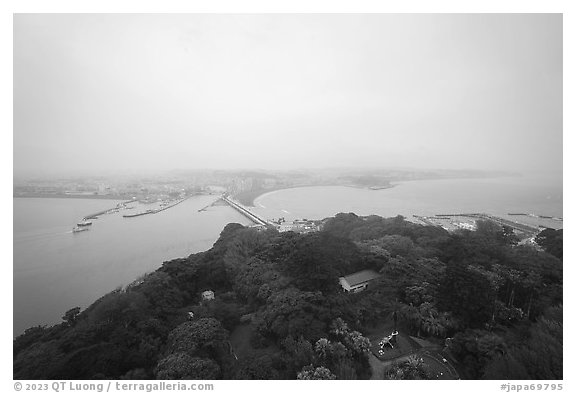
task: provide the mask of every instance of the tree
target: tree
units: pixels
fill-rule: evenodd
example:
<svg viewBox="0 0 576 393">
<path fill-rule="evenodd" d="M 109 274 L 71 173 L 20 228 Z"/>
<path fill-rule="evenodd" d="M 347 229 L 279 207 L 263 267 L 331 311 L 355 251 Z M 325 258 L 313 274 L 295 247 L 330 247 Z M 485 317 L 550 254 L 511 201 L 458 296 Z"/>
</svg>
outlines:
<svg viewBox="0 0 576 393">
<path fill-rule="evenodd" d="M 427 380 L 432 379 L 432 375 L 428 367 L 424 363 L 422 358 L 415 355 L 411 355 L 406 360 L 394 363 L 393 363 L 391 367 L 385 371 L 384 379 L 391 380 Z"/>
<path fill-rule="evenodd" d="M 62 376 L 62 366 L 65 355 L 59 348 L 57 342 L 53 341 L 47 342 L 37 342 L 22 351 L 15 357 L 13 367 L 14 371 L 13 375 L 15 379 L 57 379 Z"/>
<path fill-rule="evenodd" d="M 290 335 L 288 335 L 281 343 L 284 349 L 283 356 L 287 370 L 289 375 L 293 378 L 299 370 L 306 365 L 313 363 L 315 353 L 312 344 L 301 336 L 297 339 Z"/>
<path fill-rule="evenodd" d="M 460 318 L 466 326 L 480 326 L 489 321 L 492 315 L 495 294 L 488 280 L 481 274 L 475 271 L 466 269 L 461 263 L 451 263 L 446 270 L 444 279 L 443 279 L 439 288 L 440 305 L 443 310 L 450 311 L 456 316 Z"/>
<path fill-rule="evenodd" d="M 503 379 L 512 378 L 516 379 L 555 380 L 563 380 L 563 337 L 562 306 L 549 308 L 544 315 L 539 318 L 537 322 L 530 325 L 527 338 L 522 339 L 515 343 L 510 350 L 496 358 L 494 362 L 485 368 L 483 379 Z"/>
<path fill-rule="evenodd" d="M 326 361 L 330 348 L 331 344 L 330 341 L 325 338 L 320 338 L 316 343 L 314 349 L 316 354 L 319 358 L 322 361 Z"/>
<path fill-rule="evenodd" d="M 308 365 L 303 368 L 301 372 L 298 373 L 297 378 L 299 380 L 333 380 L 337 378 L 328 368 L 320 366 L 315 368 L 311 365 Z"/>
<path fill-rule="evenodd" d="M 523 286 L 529 290 L 529 298 L 526 306 L 526 310 L 527 318 L 530 318 L 532 310 L 532 307 L 534 303 L 534 296 L 537 296 L 542 282 L 542 278 L 540 274 L 533 272 L 528 272 L 526 276 L 524 277 L 523 282 Z"/>
<path fill-rule="evenodd" d="M 204 359 L 196 357 L 192 357 L 185 353 L 179 352 L 167 356 L 159 361 L 156 370 L 156 379 L 167 380 L 196 379 L 208 380 L 217 379 L 220 374 L 220 368 L 217 363 L 210 359 Z"/>
<path fill-rule="evenodd" d="M 502 229 L 502 237 L 505 243 L 510 245 L 514 245 L 518 244 L 520 240 L 516 234 L 514 232 L 513 228 L 509 226 L 503 224 Z"/>
<path fill-rule="evenodd" d="M 80 307 L 74 307 L 66 312 L 62 318 L 65 322 L 67 324 L 70 326 L 74 325 L 78 316 L 80 313 Z"/>
<path fill-rule="evenodd" d="M 146 380 L 151 379 L 150 375 L 147 373 L 145 369 L 141 368 L 137 368 L 129 371 L 123 375 L 118 379 L 123 380 Z"/>
<path fill-rule="evenodd" d="M 426 282 L 422 282 L 420 285 L 416 285 L 410 286 L 405 289 L 405 299 L 406 303 L 411 304 L 415 306 L 419 306 L 423 303 L 429 303 L 433 302 L 434 298 L 434 292 L 431 288 L 430 284 Z"/>
<path fill-rule="evenodd" d="M 476 220 L 476 234 L 486 238 L 494 240 L 501 244 L 515 244 L 518 242 L 518 238 L 515 235 L 512 228 L 505 225 L 503 226 L 489 220 Z"/>
<path fill-rule="evenodd" d="M 348 238 L 351 231 L 357 226 L 361 224 L 361 220 L 356 214 L 352 213 L 338 213 L 335 217 L 328 219 L 324 224 L 323 231 L 339 237 Z"/>
<path fill-rule="evenodd" d="M 339 277 L 356 269 L 360 264 L 361 260 L 360 253 L 356 245 L 351 241 L 339 238 L 323 232 L 319 232 L 300 237 L 286 256 L 281 265 L 285 273 L 294 279 L 294 285 L 304 291 L 320 291 L 324 293 L 332 293 L 341 291 L 338 281 Z"/>
<path fill-rule="evenodd" d="M 417 254 L 418 251 L 416 246 L 412 240 L 408 237 L 400 235 L 387 235 L 383 237 L 374 241 L 377 244 L 384 249 L 389 251 L 390 255 L 394 257 L 398 256 L 411 257 Z"/>
<path fill-rule="evenodd" d="M 334 373 L 337 377 L 337 379 L 342 380 L 354 380 L 358 379 L 358 374 L 356 370 L 354 362 L 348 358 L 344 358 L 337 361 L 333 366 Z"/>
<path fill-rule="evenodd" d="M 274 361 L 272 357 L 268 355 L 258 356 L 252 355 L 242 359 L 241 359 L 237 367 L 235 375 L 234 374 L 235 379 L 248 380 L 278 380 L 280 375 L 276 368 L 274 368 Z"/>
<path fill-rule="evenodd" d="M 177 353 L 182 352 L 192 357 L 197 356 L 206 356 L 214 358 L 218 358 L 227 352 L 227 347 L 228 333 L 216 319 L 210 318 L 201 318 L 197 320 L 183 323 L 170 332 L 168 337 L 167 348 L 168 353 Z"/>
<path fill-rule="evenodd" d="M 177 312 L 178 309 L 184 305 L 185 294 L 181 291 L 173 278 L 166 272 L 159 270 L 147 276 L 143 283 L 138 286 L 138 293 L 143 295 L 150 304 L 151 307 L 155 312 L 160 313 L 169 314 Z"/>
<path fill-rule="evenodd" d="M 20 335 L 15 338 L 13 344 L 13 355 L 15 359 L 19 352 L 27 348 L 37 342 L 41 342 L 43 337 L 47 334 L 48 330 L 53 330 L 54 327 L 49 329 L 45 326 L 39 326 L 31 327 L 27 329 Z"/>
<path fill-rule="evenodd" d="M 267 305 L 258 313 L 259 329 L 263 334 L 272 334 L 281 339 L 291 335 L 295 337 L 302 336 L 307 339 L 318 339 L 324 334 L 327 324 L 332 319 L 331 311 L 327 306 L 330 302 L 319 292 L 304 292 L 292 287 L 285 290 L 272 294 L 268 300 Z"/>
<path fill-rule="evenodd" d="M 360 332 L 351 330 L 348 326 L 347 323 L 340 318 L 336 318 L 332 323 L 330 333 L 340 340 L 348 350 L 350 350 L 353 355 L 358 358 L 365 358 L 369 354 L 371 346 L 370 340 L 362 335 Z"/>
<path fill-rule="evenodd" d="M 202 302 L 200 305 L 189 308 L 194 312 L 195 317 L 204 318 L 214 318 L 221 322 L 224 328 L 231 330 L 233 330 L 238 323 L 244 307 L 240 302 L 229 294 L 220 295 L 214 299 L 206 302 Z"/>
<path fill-rule="evenodd" d="M 563 257 L 563 229 L 557 230 L 547 228 L 542 231 L 537 235 L 535 239 L 536 243 L 542 247 L 545 251 L 555 256 L 560 259 L 564 258 Z"/>
<path fill-rule="evenodd" d="M 316 343 L 314 347 L 316 358 L 319 363 L 324 366 L 328 367 L 333 364 L 340 362 L 348 356 L 349 352 L 345 345 L 340 342 L 332 342 L 325 338 L 320 338 Z"/>
<path fill-rule="evenodd" d="M 457 358 L 460 362 L 462 370 L 468 379 L 478 379 L 482 374 L 483 369 L 493 360 L 499 358 L 507 353 L 507 347 L 503 338 L 494 333 L 479 329 L 469 329 L 462 332 L 457 333 L 448 343 L 447 347 L 451 354 Z"/>
</svg>

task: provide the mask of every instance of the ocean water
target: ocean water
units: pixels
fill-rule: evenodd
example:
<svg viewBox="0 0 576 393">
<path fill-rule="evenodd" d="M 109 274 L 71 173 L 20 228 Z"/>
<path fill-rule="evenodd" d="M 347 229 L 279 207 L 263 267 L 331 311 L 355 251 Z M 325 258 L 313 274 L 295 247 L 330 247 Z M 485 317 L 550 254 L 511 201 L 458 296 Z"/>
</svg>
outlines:
<svg viewBox="0 0 576 393">
<path fill-rule="evenodd" d="M 14 313 L 13 318 L 14 336 L 31 326 L 58 323 L 66 310 L 76 306 L 85 307 L 109 291 L 132 282 L 144 273 L 155 270 L 165 261 L 209 249 L 227 223 L 237 222 L 248 226 L 252 223 L 228 206 L 214 206 L 201 213 L 197 211 L 214 201 L 218 196 L 196 196 L 161 213 L 123 219 L 122 214 L 136 209 L 103 216 L 96 220 L 89 231 L 75 234 L 71 233 L 72 227 L 85 215 L 114 207 L 118 201 L 79 199 L 14 198 Z M 263 195 L 256 199 L 253 211 L 263 217 L 270 219 L 284 217 L 288 220 L 299 218 L 320 219 L 342 212 L 353 212 L 359 215 L 403 216 L 482 212 L 510 218 L 507 213 L 527 213 L 563 217 L 562 179 L 545 177 L 514 177 L 491 179 L 454 179 L 402 182 L 389 189 L 373 190 L 345 187 L 307 187 L 282 190 Z M 513 219 L 531 224 L 543 224 L 530 217 L 516 216 Z M 563 222 L 550 220 L 544 224 L 553 227 L 561 227 Z"/>
<path fill-rule="evenodd" d="M 61 322 L 61 317 L 65 311 L 76 306 L 84 308 L 103 295 L 120 286 L 126 285 L 144 274 L 160 267 L 163 261 L 181 257 L 209 249 L 217 239 L 224 226 L 231 221 L 247 225 L 251 224 L 246 218 L 228 206 L 214 206 L 201 213 L 197 211 L 217 199 L 214 194 L 193 197 L 174 207 L 160 213 L 124 219 L 122 215 L 136 210 L 122 210 L 118 213 L 101 216 L 95 220 L 89 231 L 73 234 L 70 229 L 84 216 L 114 207 L 120 201 L 80 199 L 13 198 L 14 223 L 13 258 L 14 307 L 13 320 L 14 335 L 21 333 L 28 327 Z"/>
<path fill-rule="evenodd" d="M 253 211 L 269 219 L 284 217 L 287 221 L 298 218 L 319 219 L 342 212 L 352 212 L 362 216 L 374 214 L 386 217 L 395 216 L 400 214 L 408 218 L 415 214 L 422 215 L 465 213 L 486 213 L 510 218 L 507 213 L 522 213 L 562 217 L 563 213 L 562 179 L 543 176 L 533 177 L 508 177 L 488 179 L 453 179 L 408 181 L 395 184 L 392 188 L 377 190 L 337 186 L 321 187 L 306 187 L 281 190 L 262 195 L 255 200 Z M 535 220 L 529 217 L 515 216 L 515 220 L 534 224 Z M 549 226 L 559 226 L 561 222 L 550 220 Z"/>
</svg>

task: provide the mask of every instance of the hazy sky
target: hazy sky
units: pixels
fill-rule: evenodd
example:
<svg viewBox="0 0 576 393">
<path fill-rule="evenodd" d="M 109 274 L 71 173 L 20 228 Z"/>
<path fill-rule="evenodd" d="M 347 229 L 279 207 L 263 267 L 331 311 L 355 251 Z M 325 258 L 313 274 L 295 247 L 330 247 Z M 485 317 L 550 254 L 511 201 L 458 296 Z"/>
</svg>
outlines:
<svg viewBox="0 0 576 393">
<path fill-rule="evenodd" d="M 158 170 L 177 168 L 252 168 L 275 169 L 342 166 L 381 166 L 461 169 L 562 170 L 562 16 L 558 14 L 395 15 L 377 14 L 181 15 L 79 14 L 19 14 L 14 16 L 14 173 L 73 171 Z"/>
</svg>

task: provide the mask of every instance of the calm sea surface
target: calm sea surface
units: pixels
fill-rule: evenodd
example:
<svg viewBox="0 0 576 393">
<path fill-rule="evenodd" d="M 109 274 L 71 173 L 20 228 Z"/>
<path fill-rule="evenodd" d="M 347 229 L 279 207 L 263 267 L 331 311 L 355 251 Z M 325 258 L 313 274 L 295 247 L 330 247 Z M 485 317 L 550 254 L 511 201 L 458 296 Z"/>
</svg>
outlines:
<svg viewBox="0 0 576 393">
<path fill-rule="evenodd" d="M 103 216 L 96 220 L 89 231 L 73 234 L 70 229 L 85 215 L 114 207 L 118 201 L 77 199 L 14 198 L 14 335 L 31 326 L 57 323 L 66 310 L 76 306 L 84 308 L 109 291 L 131 282 L 143 274 L 155 270 L 165 261 L 209 249 L 227 223 L 234 222 L 249 225 L 248 220 L 228 206 L 214 206 L 201 213 L 197 211 L 215 200 L 217 196 L 197 196 L 161 213 L 126 219 L 121 216 L 130 210 Z M 253 211 L 268 219 L 284 217 L 288 220 L 299 218 L 318 219 L 334 215 L 340 212 L 353 212 L 360 215 L 403 216 L 482 212 L 504 216 L 508 213 L 529 213 L 562 217 L 562 178 L 533 177 L 472 180 L 457 179 L 403 182 L 392 188 L 377 191 L 345 187 L 310 187 L 282 190 L 263 195 L 256 200 Z M 534 218 L 517 216 L 513 219 L 534 224 Z M 561 222 L 549 220 L 546 224 L 553 227 L 562 226 Z"/>
<path fill-rule="evenodd" d="M 15 336 L 33 325 L 58 323 L 66 310 L 76 306 L 86 307 L 101 296 L 118 287 L 130 283 L 143 274 L 155 270 L 165 261 L 209 249 L 217 239 L 224 226 L 231 221 L 247 225 L 251 223 L 229 206 L 214 206 L 201 213 L 197 211 L 217 199 L 214 195 L 193 197 L 174 207 L 160 213 L 125 219 L 122 215 L 136 210 L 122 210 L 118 213 L 101 216 L 95 220 L 89 231 L 73 234 L 70 229 L 84 216 L 114 207 L 118 201 L 108 200 L 34 198 L 14 198 L 14 264 L 14 307 L 13 324 Z"/>
<path fill-rule="evenodd" d="M 455 179 L 410 181 L 396 184 L 393 188 L 378 190 L 334 186 L 330 187 L 308 187 L 280 190 L 263 195 L 256 199 L 254 211 L 268 218 L 285 217 L 287 221 L 297 218 L 319 219 L 337 214 L 339 212 L 353 212 L 359 215 L 375 214 L 385 217 L 395 216 L 400 214 L 408 218 L 414 214 L 419 215 L 462 213 L 486 213 L 509 217 L 507 213 L 524 213 L 562 217 L 562 177 L 510 177 L 490 179 Z M 533 223 L 531 218 L 515 216 L 515 220 Z M 559 225 L 557 221 L 550 221 L 549 226 Z"/>
</svg>

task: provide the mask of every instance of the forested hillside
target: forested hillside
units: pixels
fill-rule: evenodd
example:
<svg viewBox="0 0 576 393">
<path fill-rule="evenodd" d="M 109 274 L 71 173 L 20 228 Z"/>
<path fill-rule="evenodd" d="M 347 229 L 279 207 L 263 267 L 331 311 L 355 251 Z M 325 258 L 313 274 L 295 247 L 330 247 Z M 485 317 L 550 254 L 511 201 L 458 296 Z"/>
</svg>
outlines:
<svg viewBox="0 0 576 393">
<path fill-rule="evenodd" d="M 389 320 L 396 310 L 401 330 L 446 346 L 462 379 L 562 379 L 562 231 L 545 230 L 537 240 L 543 249 L 519 245 L 512 232 L 489 222 L 478 222 L 478 230 L 449 233 L 440 228 L 410 223 L 402 218 L 360 217 L 353 214 L 340 214 L 327 220 L 322 231 L 304 235 L 243 227 L 238 224 L 228 224 L 211 250 L 162 263 L 162 267 L 126 287 L 107 294 L 85 310 L 73 309 L 65 313 L 61 325 L 32 327 L 14 340 L 14 379 L 370 379 L 370 341 L 365 337 L 367 329 Z M 382 273 L 367 291 L 353 294 L 343 292 L 337 278 L 366 268 Z M 215 300 L 202 300 L 202 291 L 214 291 Z"/>
</svg>

